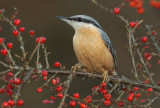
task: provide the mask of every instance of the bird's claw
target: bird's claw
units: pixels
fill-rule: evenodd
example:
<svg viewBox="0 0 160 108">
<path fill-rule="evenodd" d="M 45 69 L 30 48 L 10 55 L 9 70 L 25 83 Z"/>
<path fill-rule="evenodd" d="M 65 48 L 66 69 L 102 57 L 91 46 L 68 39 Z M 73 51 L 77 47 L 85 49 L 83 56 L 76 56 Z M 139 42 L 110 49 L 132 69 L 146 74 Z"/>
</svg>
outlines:
<svg viewBox="0 0 160 108">
<path fill-rule="evenodd" d="M 74 66 L 72 66 L 71 70 L 74 71 L 84 72 L 85 71 L 84 66 L 83 66 L 79 63 L 75 64 Z"/>
<path fill-rule="evenodd" d="M 103 83 L 106 82 L 108 82 L 108 71 L 107 70 L 103 73 L 102 78 L 103 76 Z"/>
</svg>

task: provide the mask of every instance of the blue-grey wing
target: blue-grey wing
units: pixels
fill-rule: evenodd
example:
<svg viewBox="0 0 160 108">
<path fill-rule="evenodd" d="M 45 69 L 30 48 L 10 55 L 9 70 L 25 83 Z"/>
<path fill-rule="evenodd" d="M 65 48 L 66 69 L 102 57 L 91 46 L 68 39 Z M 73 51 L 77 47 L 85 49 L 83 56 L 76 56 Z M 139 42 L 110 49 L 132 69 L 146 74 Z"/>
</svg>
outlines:
<svg viewBox="0 0 160 108">
<path fill-rule="evenodd" d="M 109 48 L 114 60 L 115 65 L 115 69 L 117 67 L 116 54 L 116 53 L 115 49 L 110 40 L 108 36 L 105 32 L 101 31 L 102 35 L 102 39 L 106 42 L 107 47 Z"/>
</svg>

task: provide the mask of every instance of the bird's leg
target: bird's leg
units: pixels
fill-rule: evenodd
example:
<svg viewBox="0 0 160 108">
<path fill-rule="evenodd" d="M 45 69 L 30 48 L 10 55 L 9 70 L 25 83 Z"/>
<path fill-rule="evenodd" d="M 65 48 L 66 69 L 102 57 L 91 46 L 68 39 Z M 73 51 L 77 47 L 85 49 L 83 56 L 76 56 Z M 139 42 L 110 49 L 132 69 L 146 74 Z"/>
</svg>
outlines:
<svg viewBox="0 0 160 108">
<path fill-rule="evenodd" d="M 108 80 L 108 71 L 106 71 L 108 70 L 104 71 L 103 76 L 102 74 L 103 80 L 103 82 L 107 82 Z"/>
<path fill-rule="evenodd" d="M 84 65 L 83 67 L 81 63 L 78 63 L 76 64 L 74 66 L 73 65 L 71 70 L 76 71 L 80 71 L 85 72 L 86 71 L 84 67 Z"/>
</svg>

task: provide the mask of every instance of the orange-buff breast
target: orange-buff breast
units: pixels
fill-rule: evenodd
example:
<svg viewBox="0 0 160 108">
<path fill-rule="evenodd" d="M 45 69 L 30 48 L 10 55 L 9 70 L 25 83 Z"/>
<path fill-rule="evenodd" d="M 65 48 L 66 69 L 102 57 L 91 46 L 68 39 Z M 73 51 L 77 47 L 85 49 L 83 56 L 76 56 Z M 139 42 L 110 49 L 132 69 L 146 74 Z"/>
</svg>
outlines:
<svg viewBox="0 0 160 108">
<path fill-rule="evenodd" d="M 106 69 L 109 73 L 110 72 L 114 71 L 115 65 L 112 54 L 111 53 L 103 39 L 101 37 L 100 31 L 96 28 L 86 28 L 82 27 L 84 28 L 79 28 L 79 30 L 77 30 L 73 38 L 73 42 L 74 50 L 78 60 L 82 65 L 86 67 L 88 72 L 95 73 L 97 73 L 102 74 Z"/>
</svg>

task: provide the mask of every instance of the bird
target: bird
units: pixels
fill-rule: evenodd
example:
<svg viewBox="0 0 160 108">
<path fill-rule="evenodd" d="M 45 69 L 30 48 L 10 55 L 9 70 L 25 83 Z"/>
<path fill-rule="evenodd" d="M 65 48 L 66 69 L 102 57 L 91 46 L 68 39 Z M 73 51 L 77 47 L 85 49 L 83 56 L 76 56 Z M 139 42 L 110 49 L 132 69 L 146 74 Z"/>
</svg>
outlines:
<svg viewBox="0 0 160 108">
<path fill-rule="evenodd" d="M 74 28 L 75 32 L 74 36 L 73 37 L 73 48 L 79 63 L 86 68 L 87 72 L 92 73 L 101 74 L 103 77 L 103 82 L 107 81 L 109 75 L 117 75 L 116 69 L 117 65 L 116 56 L 116 51 L 109 38 L 105 31 L 103 29 L 97 21 L 93 18 L 89 16 L 85 15 L 76 15 L 69 17 L 59 16 L 55 16 L 57 17 L 68 24 Z"/>
</svg>

